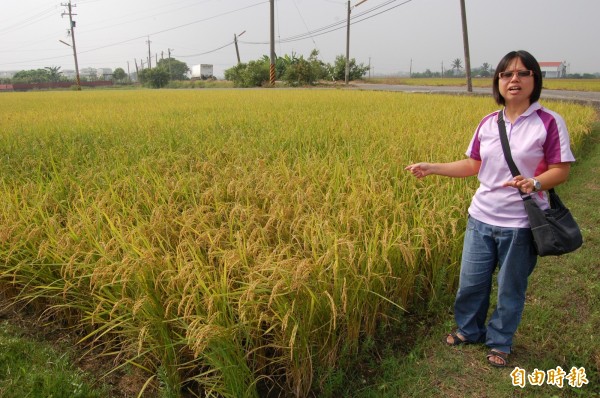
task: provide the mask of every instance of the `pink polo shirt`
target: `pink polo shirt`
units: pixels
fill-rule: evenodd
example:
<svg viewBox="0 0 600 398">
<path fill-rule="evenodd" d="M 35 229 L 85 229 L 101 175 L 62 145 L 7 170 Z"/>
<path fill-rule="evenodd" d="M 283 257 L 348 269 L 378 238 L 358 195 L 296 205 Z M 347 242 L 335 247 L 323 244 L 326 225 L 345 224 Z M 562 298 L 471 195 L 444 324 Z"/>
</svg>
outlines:
<svg viewBox="0 0 600 398">
<path fill-rule="evenodd" d="M 482 222 L 501 227 L 530 227 L 519 192 L 514 188 L 501 186 L 505 182 L 513 178 L 504 156 L 497 123 L 498 111 L 484 117 L 477 128 L 466 153 L 470 158 L 481 161 L 481 167 L 477 177 L 480 183 L 469 208 L 469 215 Z M 506 130 L 514 162 L 523 176 L 534 177 L 545 172 L 550 164 L 576 161 L 570 149 L 570 141 L 565 122 L 560 115 L 545 108 L 535 101 L 512 125 L 505 117 Z M 549 207 L 546 192 L 533 193 L 534 199 L 543 210 Z"/>
</svg>

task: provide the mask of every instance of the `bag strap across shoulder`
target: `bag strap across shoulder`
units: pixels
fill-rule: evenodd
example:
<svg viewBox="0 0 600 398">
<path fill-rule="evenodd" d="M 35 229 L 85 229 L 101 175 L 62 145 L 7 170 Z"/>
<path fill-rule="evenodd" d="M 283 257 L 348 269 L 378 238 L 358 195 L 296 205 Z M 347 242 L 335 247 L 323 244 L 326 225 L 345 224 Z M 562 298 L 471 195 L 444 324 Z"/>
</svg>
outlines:
<svg viewBox="0 0 600 398">
<path fill-rule="evenodd" d="M 500 134 L 500 138 L 504 155 L 505 158 L 510 170 L 513 177 L 517 176 L 521 174 L 512 157 L 509 143 L 507 135 L 506 128 L 503 116 L 504 111 L 500 110 L 498 113 L 498 117 L 497 121 Z M 519 190 L 520 193 L 523 200 L 527 200 L 531 197 L 522 191 Z M 554 187 L 549 190 L 549 194 L 554 194 Z"/>
<path fill-rule="evenodd" d="M 520 172 L 513 160 L 508 139 L 507 135 L 506 128 L 503 116 L 503 110 L 500 110 L 498 114 L 498 118 L 497 120 L 500 133 L 500 137 L 504 155 L 510 170 L 513 177 L 520 175 Z"/>
</svg>

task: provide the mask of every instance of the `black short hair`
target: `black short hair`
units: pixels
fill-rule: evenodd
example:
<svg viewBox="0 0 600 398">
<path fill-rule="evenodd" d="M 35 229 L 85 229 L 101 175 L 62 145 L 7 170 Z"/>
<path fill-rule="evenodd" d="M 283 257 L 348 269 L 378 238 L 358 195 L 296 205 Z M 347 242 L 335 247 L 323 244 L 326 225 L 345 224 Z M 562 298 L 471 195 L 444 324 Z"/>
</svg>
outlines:
<svg viewBox="0 0 600 398">
<path fill-rule="evenodd" d="M 538 61 L 529 52 L 522 50 L 512 51 L 503 57 L 496 68 L 493 78 L 493 96 L 497 104 L 501 105 L 505 105 L 505 98 L 500 94 L 499 87 L 499 73 L 504 71 L 515 58 L 519 58 L 527 69 L 533 71 L 534 83 L 534 88 L 530 98 L 530 104 L 539 100 L 542 89 L 542 73 Z"/>
</svg>

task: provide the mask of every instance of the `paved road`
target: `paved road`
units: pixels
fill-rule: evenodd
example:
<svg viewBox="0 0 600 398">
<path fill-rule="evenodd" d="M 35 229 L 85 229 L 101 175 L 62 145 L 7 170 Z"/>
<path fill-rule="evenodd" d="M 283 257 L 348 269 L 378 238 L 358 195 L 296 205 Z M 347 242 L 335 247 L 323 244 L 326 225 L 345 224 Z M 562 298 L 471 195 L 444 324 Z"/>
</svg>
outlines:
<svg viewBox="0 0 600 398">
<path fill-rule="evenodd" d="M 399 91 L 417 93 L 455 94 L 476 95 L 492 95 L 492 88 L 478 88 L 474 87 L 472 93 L 468 93 L 466 87 L 452 86 L 420 86 L 400 85 L 378 84 L 367 84 L 357 83 L 352 85 L 353 89 L 366 90 Z M 542 89 L 541 99 L 567 100 L 580 103 L 589 104 L 594 106 L 600 108 L 600 92 L 588 92 L 572 91 L 554 90 Z"/>
</svg>

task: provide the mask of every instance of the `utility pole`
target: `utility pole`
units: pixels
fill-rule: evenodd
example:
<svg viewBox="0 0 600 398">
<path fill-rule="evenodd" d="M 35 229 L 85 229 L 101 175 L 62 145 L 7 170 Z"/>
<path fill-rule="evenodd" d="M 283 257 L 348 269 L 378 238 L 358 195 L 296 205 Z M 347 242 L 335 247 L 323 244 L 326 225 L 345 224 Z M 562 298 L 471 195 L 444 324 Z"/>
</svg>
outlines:
<svg viewBox="0 0 600 398">
<path fill-rule="evenodd" d="M 350 21 L 351 9 L 350 0 L 348 0 L 347 5 L 347 23 L 346 52 L 345 73 L 345 84 L 349 84 L 349 58 L 350 36 Z"/>
<path fill-rule="evenodd" d="M 237 38 L 242 36 L 246 31 L 245 30 L 238 35 L 234 34 L 234 41 L 236 52 L 238 65 L 239 64 L 241 63 L 240 58 L 238 46 Z"/>
<path fill-rule="evenodd" d="M 354 8 L 367 1 L 368 0 L 362 0 L 358 2 L 355 6 L 351 7 L 350 0 L 348 0 L 347 5 L 347 28 L 346 47 L 346 51 L 345 74 L 345 84 L 349 84 L 349 73 L 350 69 L 349 62 L 350 34 L 350 20 L 351 10 Z"/>
<path fill-rule="evenodd" d="M 473 92 L 471 77 L 470 58 L 467 27 L 466 15 L 465 4 L 465 0 L 460 0 L 461 10 L 462 24 L 463 36 L 463 40 L 465 59 L 465 64 L 467 83 L 467 92 Z"/>
<path fill-rule="evenodd" d="M 61 6 L 67 7 L 68 13 L 63 12 L 61 16 L 68 14 L 69 15 L 70 27 L 69 32 L 71 36 L 72 40 L 72 45 L 74 58 L 76 77 L 76 81 L 78 90 L 81 90 L 81 85 L 79 71 L 77 55 L 75 39 L 75 28 L 76 24 L 74 20 L 73 22 L 72 16 L 77 14 L 72 14 L 72 5 L 70 0 L 67 4 L 61 4 Z"/>
<path fill-rule="evenodd" d="M 131 82 L 130 67 L 129 61 L 127 61 L 127 75 L 128 79 L 126 79 L 130 82 Z"/>
<path fill-rule="evenodd" d="M 169 75 L 172 80 L 173 76 L 172 78 L 171 62 L 171 51 L 175 51 L 172 49 L 168 48 L 168 61 Z"/>
<path fill-rule="evenodd" d="M 150 44 L 151 42 L 148 35 L 148 40 L 146 42 L 148 45 L 148 69 L 151 69 L 151 51 Z"/>
<path fill-rule="evenodd" d="M 236 53 L 237 60 L 238 66 L 241 63 L 240 58 L 238 44 L 237 40 L 237 36 L 238 35 L 234 34 L 234 42 Z"/>
<path fill-rule="evenodd" d="M 276 60 L 275 51 L 275 39 L 274 6 L 274 0 L 270 0 L 270 83 L 273 87 L 275 84 L 275 64 Z"/>
</svg>

